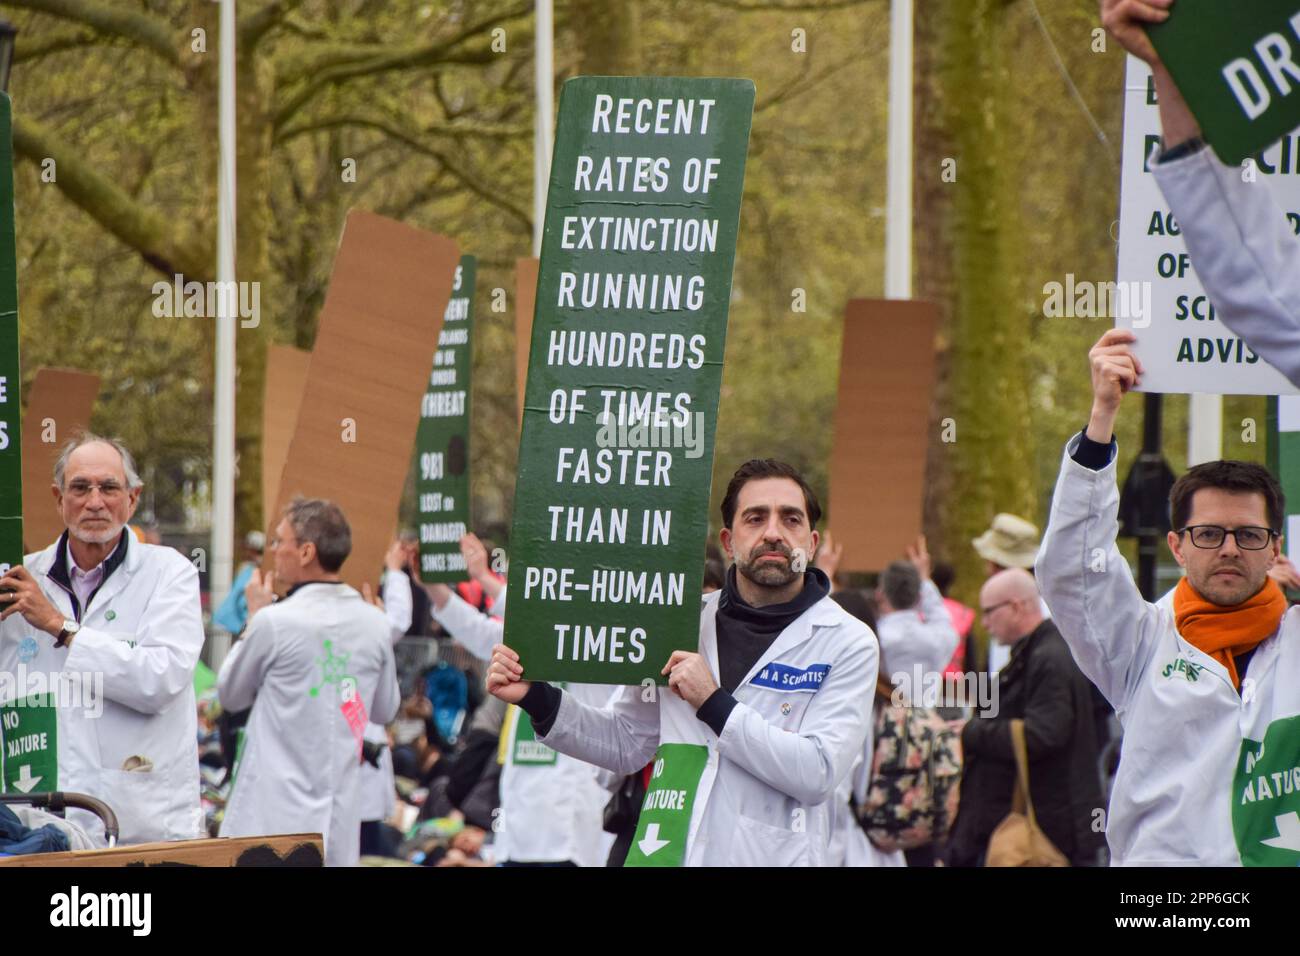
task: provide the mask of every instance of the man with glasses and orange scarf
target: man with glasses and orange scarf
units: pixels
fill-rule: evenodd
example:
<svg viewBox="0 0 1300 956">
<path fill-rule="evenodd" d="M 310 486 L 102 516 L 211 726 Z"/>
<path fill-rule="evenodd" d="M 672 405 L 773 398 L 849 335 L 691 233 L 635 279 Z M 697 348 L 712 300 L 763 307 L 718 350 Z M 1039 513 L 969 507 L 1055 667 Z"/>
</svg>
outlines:
<svg viewBox="0 0 1300 956">
<path fill-rule="evenodd" d="M 1168 607 L 1146 603 L 1116 545 L 1118 500 L 1113 426 L 1123 395 L 1141 381 L 1142 365 L 1132 351 L 1134 332 L 1112 328 L 1090 350 L 1093 404 L 1087 428 L 1068 442 L 1035 573 L 1054 620 L 1083 672 L 1109 698 L 1124 727 L 1123 753 L 1105 824 L 1114 865 L 1300 866 L 1300 619 L 1268 572 L 1280 554 L 1284 502 L 1279 483 L 1263 466 L 1239 461 L 1214 461 L 1191 468 L 1171 489 L 1169 547 L 1186 573 Z"/>
</svg>

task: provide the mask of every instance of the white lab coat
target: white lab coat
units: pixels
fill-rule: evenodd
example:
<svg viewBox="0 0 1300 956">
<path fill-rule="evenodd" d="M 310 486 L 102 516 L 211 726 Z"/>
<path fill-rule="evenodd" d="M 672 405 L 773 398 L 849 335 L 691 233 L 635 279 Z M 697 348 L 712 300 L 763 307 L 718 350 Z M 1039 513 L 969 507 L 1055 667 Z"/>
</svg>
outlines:
<svg viewBox="0 0 1300 956">
<path fill-rule="evenodd" d="M 1264 176 L 1253 182 L 1243 181 L 1241 167 L 1225 166 L 1207 148 L 1168 163 L 1152 163 L 1153 173 L 1179 226 L 1196 274 L 1214 306 L 1217 319 L 1294 384 L 1300 386 L 1300 243 L 1284 212 L 1274 201 Z"/>
<path fill-rule="evenodd" d="M 383 821 L 390 817 L 396 805 L 395 780 L 390 746 L 385 746 L 380 753 L 378 768 L 367 761 L 363 761 L 360 772 L 360 809 L 362 821 Z M 395 647 L 410 628 L 413 610 L 411 591 L 411 579 L 402 571 L 386 570 L 382 585 L 382 597 L 385 615 L 388 621 L 390 645 Z M 388 738 L 385 725 L 371 721 L 366 728 L 364 739 L 370 742 L 388 745 Z"/>
<path fill-rule="evenodd" d="M 918 607 L 880 615 L 877 626 L 881 656 L 891 681 L 911 691 L 909 696 L 918 699 L 927 679 L 933 680 L 945 670 L 956 649 L 959 639 L 942 596 L 931 580 L 927 579 L 922 582 Z M 917 682 L 918 667 L 921 680 Z"/>
<path fill-rule="evenodd" d="M 89 676 L 92 689 L 102 680 L 102 699 L 88 707 L 58 706 L 58 789 L 84 793 L 105 801 L 114 811 L 120 824 L 120 843 L 191 839 L 204 836 L 199 791 L 196 706 L 192 676 L 204 642 L 197 570 L 175 549 L 141 543 L 128 533 L 125 557 L 82 612 L 81 629 L 66 648 L 54 648 L 54 638 L 14 614 L 0 625 L 0 672 L 14 674 L 20 663 L 30 672 Z M 66 544 L 63 535 L 54 545 L 26 557 L 25 565 L 53 605 L 69 619 L 74 617 L 71 595 L 48 575 Z M 103 826 L 93 814 L 71 809 L 67 818 L 104 846 Z M 123 771 L 123 763 L 132 757 L 144 757 L 153 767 L 147 771 Z M 50 789 L 48 781 L 36 789 Z"/>
<path fill-rule="evenodd" d="M 385 724 L 396 716 L 400 700 L 385 614 L 366 602 L 357 591 L 344 583 L 312 583 L 257 613 L 221 668 L 217 690 L 222 706 L 230 710 L 252 709 L 244 734 L 221 836 L 320 832 L 324 837 L 327 866 L 355 865 L 359 855 L 359 742 L 343 711 L 351 695 L 360 700 L 373 721 Z M 352 678 L 354 691 L 350 696 L 345 678 Z"/>
<path fill-rule="evenodd" d="M 1300 713 L 1300 611 L 1292 607 L 1282 618 L 1278 633 L 1258 645 L 1238 694 L 1222 665 L 1179 636 L 1171 609 L 1145 602 L 1136 588 L 1129 567 L 1116 546 L 1118 501 L 1115 460 L 1096 472 L 1069 458 L 1079 439 L 1077 435 L 1068 443 L 1035 571 L 1055 623 L 1082 670 L 1113 705 L 1124 730 L 1123 753 L 1111 795 L 1106 831 L 1113 865 L 1238 866 L 1244 852 L 1258 852 L 1262 840 L 1285 838 L 1300 788 L 1300 766 L 1274 776 L 1272 784 L 1239 774 L 1255 761 L 1246 758 L 1246 739 L 1261 742 L 1271 723 L 1283 734 Z M 1296 763 L 1294 731 L 1268 744 L 1277 757 Z M 1234 810 L 1243 822 L 1253 818 L 1252 831 L 1235 834 Z M 1300 841 L 1291 833 L 1294 850 L 1287 865 L 1300 865 Z"/>
<path fill-rule="evenodd" d="M 640 686 L 624 687 L 606 709 L 593 708 L 564 691 L 556 719 L 543 744 L 625 775 L 640 769 L 654 756 L 661 741 L 706 744 L 709 756 L 692 805 L 684 862 L 688 866 L 782 865 L 829 865 L 837 790 L 865 749 L 880 654 L 870 629 L 827 596 L 802 614 L 778 635 L 735 691 L 736 703 L 720 737 L 695 715 L 695 707 L 664 689 L 649 701 Z M 798 670 L 821 664 L 830 668 L 816 690 L 781 690 L 753 683 L 766 667 L 775 662 Z M 699 651 L 718 680 L 716 617 L 719 591 L 703 597 Z"/>
<path fill-rule="evenodd" d="M 499 862 L 548 862 L 571 861 L 583 866 L 604 866 L 610 842 L 603 830 L 603 810 L 611 795 L 598 782 L 596 766 L 560 752 L 554 764 L 515 764 L 512 738 L 507 743 L 499 784 L 501 810 L 494 835 L 495 859 Z M 442 609 L 433 608 L 433 617 L 474 656 L 489 661 L 493 645 L 501 641 L 504 629 L 503 620 L 483 614 L 454 594 Z M 592 707 L 603 707 L 615 689 L 607 685 L 572 685 L 569 692 Z M 493 604 L 494 611 L 504 608 L 505 589 Z"/>
</svg>

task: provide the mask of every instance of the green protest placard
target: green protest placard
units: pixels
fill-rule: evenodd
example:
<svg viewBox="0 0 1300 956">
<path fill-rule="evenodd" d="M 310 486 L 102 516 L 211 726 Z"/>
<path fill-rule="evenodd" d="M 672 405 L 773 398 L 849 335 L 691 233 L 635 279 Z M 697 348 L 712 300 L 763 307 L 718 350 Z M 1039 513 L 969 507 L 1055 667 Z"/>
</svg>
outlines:
<svg viewBox="0 0 1300 956">
<path fill-rule="evenodd" d="M 448 583 L 466 580 L 467 575 L 458 544 L 470 522 L 470 424 L 473 304 L 477 260 L 471 256 L 460 257 L 437 346 L 417 432 L 418 467 L 416 487 L 419 528 L 420 577 L 424 583 Z"/>
<path fill-rule="evenodd" d="M 755 87 L 749 80 L 579 76 L 562 89 L 537 287 L 509 555 L 509 603 L 504 640 L 519 652 L 528 678 L 616 684 L 656 679 L 673 649 L 696 649 L 714 438 L 737 229 Z"/>
<path fill-rule="evenodd" d="M 3 738 L 0 763 L 0 792 L 18 793 L 43 792 L 57 789 L 57 713 L 53 696 L 46 694 L 21 698 L 0 705 L 0 734 Z"/>
<path fill-rule="evenodd" d="M 14 205 L 11 101 L 7 95 L 0 93 L 0 569 L 23 561 L 21 440 L 19 342 Z"/>
<path fill-rule="evenodd" d="M 14 206 L 11 100 L 0 91 L 0 573 L 23 560 L 20 408 L 19 339 Z M 25 664 L 36 652 L 29 640 L 18 648 L 16 673 L 0 674 L 0 762 L 0 790 L 24 792 L 53 789 L 57 784 L 57 715 L 49 698 L 26 699 Z"/>
<path fill-rule="evenodd" d="M 708 759 L 708 748 L 701 744 L 660 744 L 653 763 L 651 777 L 640 810 L 637 827 L 625 860 L 625 867 L 676 867 L 683 862 L 696 793 Z"/>
<path fill-rule="evenodd" d="M 1300 125 L 1300 0 L 1250 0 L 1245 5 L 1221 0 L 1179 0 L 1166 23 L 1148 27 L 1149 36 L 1201 127 L 1204 137 L 1222 161 L 1235 166 Z"/>
</svg>

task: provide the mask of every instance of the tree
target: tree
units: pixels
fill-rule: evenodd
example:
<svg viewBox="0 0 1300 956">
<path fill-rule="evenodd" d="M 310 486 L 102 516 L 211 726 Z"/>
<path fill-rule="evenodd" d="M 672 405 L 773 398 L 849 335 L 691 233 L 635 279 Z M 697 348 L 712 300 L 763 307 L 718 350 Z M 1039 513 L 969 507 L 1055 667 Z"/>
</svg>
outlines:
<svg viewBox="0 0 1300 956">
<path fill-rule="evenodd" d="M 345 208 L 359 199 L 410 216 L 432 203 L 469 193 L 517 221 L 517 229 L 532 228 L 525 209 L 458 156 L 479 141 L 527 140 L 529 129 L 515 118 L 519 102 L 492 98 L 518 81 L 518 63 L 500 68 L 491 30 L 521 21 L 532 9 L 529 2 L 444 3 L 438 11 L 411 3 L 385 5 L 363 0 L 344 4 L 288 0 L 269 0 L 261 4 L 241 3 L 237 45 L 238 119 L 238 278 L 259 283 L 269 314 L 258 329 L 241 329 L 237 337 L 238 524 L 245 529 L 262 526 L 260 494 L 260 429 L 266 343 L 286 334 L 299 345 L 309 340 L 322 288 L 303 298 L 285 279 L 321 267 L 321 251 L 332 249 Z M 15 152 L 36 164 L 54 160 L 58 190 L 158 275 L 208 281 L 213 272 L 216 87 L 216 6 L 193 0 L 178 10 L 128 9 L 95 0 L 14 0 L 36 16 L 22 25 L 24 38 L 36 37 L 33 49 L 20 51 L 15 91 L 28 90 L 28 67 L 39 60 L 61 58 L 117 60 L 154 95 L 140 100 L 123 127 L 148 128 L 160 118 L 171 133 L 188 132 L 188 183 L 171 210 L 149 195 L 154 166 L 167 151 L 155 143 L 143 154 L 133 196 L 123 164 L 131 156 L 73 140 L 80 123 L 56 97 L 15 117 Z M 344 157 L 392 168 L 419 158 L 426 166 L 418 174 L 385 183 L 372 173 L 366 187 L 345 194 L 340 168 Z M 299 218 L 298 248 L 276 263 L 277 211 Z M 470 96 L 451 91 L 464 71 L 487 73 L 489 82 Z M 321 211 L 301 208 L 313 193 L 323 201 Z M 519 29 L 513 43 L 526 49 L 526 31 Z M 211 371 L 203 375 L 204 395 L 210 394 Z"/>
</svg>

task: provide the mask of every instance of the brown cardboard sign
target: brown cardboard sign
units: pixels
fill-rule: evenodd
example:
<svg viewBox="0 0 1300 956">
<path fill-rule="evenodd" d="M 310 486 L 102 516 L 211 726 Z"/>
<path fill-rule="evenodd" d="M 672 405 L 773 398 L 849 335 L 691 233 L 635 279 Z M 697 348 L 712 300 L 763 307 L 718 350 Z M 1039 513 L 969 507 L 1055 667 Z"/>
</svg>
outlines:
<svg viewBox="0 0 1300 956">
<path fill-rule="evenodd" d="M 262 447 L 264 526 L 276 522 L 275 508 L 281 480 L 291 441 L 296 426 L 307 377 L 311 353 L 291 346 L 272 344 L 268 348 L 263 415 Z"/>
<path fill-rule="evenodd" d="M 39 550 L 54 542 L 65 529 L 51 494 L 53 466 L 63 445 L 79 431 L 88 430 L 94 405 L 100 389 L 100 376 L 75 369 L 42 367 L 38 369 L 29 391 L 22 424 L 23 506 L 24 537 L 27 551 Z"/>
<path fill-rule="evenodd" d="M 124 867 L 147 866 L 234 867 L 261 866 L 286 867 L 323 867 L 323 841 L 320 833 L 232 838 L 219 838 L 139 844 L 104 849 L 21 855 L 0 859 L 0 867 Z"/>
<path fill-rule="evenodd" d="M 517 258 L 515 277 L 516 283 L 515 342 L 517 405 L 520 423 L 522 423 L 523 408 L 535 305 L 535 300 L 539 269 L 539 259 L 530 257 Z"/>
<path fill-rule="evenodd" d="M 409 470 L 424 396 L 459 257 L 455 241 L 366 211 L 352 210 L 347 217 L 313 347 L 299 410 L 272 517 L 295 495 L 330 499 L 342 508 L 352 529 L 352 552 L 341 570 L 344 581 L 359 589 L 364 581 L 376 582 L 396 525 L 401 495 Z"/>
<path fill-rule="evenodd" d="M 844 550 L 840 568 L 846 571 L 879 571 L 891 561 L 904 558 L 905 548 L 921 533 L 926 459 L 935 363 L 935 338 L 939 311 L 931 302 L 853 299 L 847 304 L 845 315 L 830 478 L 828 527 Z"/>
</svg>

